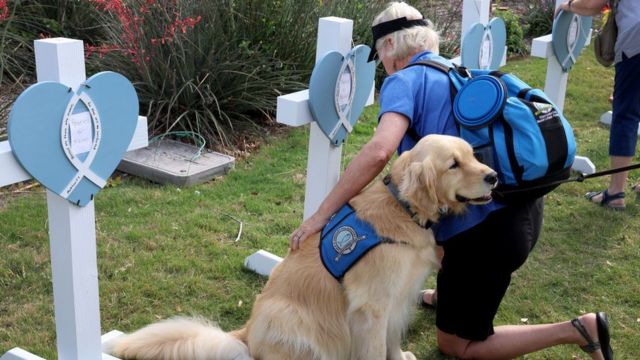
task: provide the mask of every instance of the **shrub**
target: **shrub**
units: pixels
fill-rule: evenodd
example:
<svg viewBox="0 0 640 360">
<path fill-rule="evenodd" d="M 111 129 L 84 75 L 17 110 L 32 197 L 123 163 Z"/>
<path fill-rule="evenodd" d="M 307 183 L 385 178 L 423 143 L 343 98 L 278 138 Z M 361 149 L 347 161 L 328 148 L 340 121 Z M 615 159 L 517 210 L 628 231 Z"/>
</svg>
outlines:
<svg viewBox="0 0 640 360">
<path fill-rule="evenodd" d="M 26 85 L 35 82 L 35 64 L 33 46 L 33 41 L 40 38 L 61 36 L 81 39 L 91 42 L 99 41 L 101 37 L 94 7 L 85 1 L 67 0 L 13 1 L 0 0 L 0 87 L 0 141 L 6 140 L 6 123 L 9 111 L 13 101 Z"/>
<path fill-rule="evenodd" d="M 26 83 L 35 81 L 34 66 L 33 43 L 34 39 L 50 37 L 66 37 L 82 39 L 91 42 L 99 41 L 101 37 L 97 23 L 97 13 L 91 5 L 84 1 L 65 0 L 17 1 L 6 1 L 0 1 L 0 30 L 2 34 L 0 41 L 0 83 L 6 86 L 10 86 L 15 83 Z"/>
<path fill-rule="evenodd" d="M 555 10 L 555 0 L 526 0 L 526 9 L 522 16 L 522 20 L 524 24 L 527 24 L 525 28 L 525 36 L 534 38 L 552 33 L 553 22 Z"/>
<path fill-rule="evenodd" d="M 38 22 L 30 16 L 19 11 L 18 7 L 18 3 L 10 4 L 4 1 L 0 3 L 0 29 L 1 33 L 0 44 L 0 83 L 3 88 L 8 84 L 14 84 L 21 81 L 26 74 L 33 74 L 34 64 L 32 41 L 27 34 L 26 29 L 38 26 Z M 23 14 L 20 18 L 15 14 Z"/>
<path fill-rule="evenodd" d="M 247 130 L 256 133 L 275 111 L 276 96 L 305 87 L 315 60 L 317 18 L 330 15 L 354 19 L 354 42 L 370 42 L 369 26 L 371 17 L 370 13 L 378 10 L 374 4 L 360 0 L 329 1 L 307 0 L 223 0 L 214 2 L 190 0 L 162 1 L 134 0 L 126 2 L 114 0 L 91 0 L 101 13 L 108 40 L 100 46 L 87 49 L 94 66 L 121 72 L 135 83 L 143 112 L 147 113 L 151 132 L 157 134 L 172 131 L 191 131 L 202 134 L 212 146 L 232 146 L 234 136 L 242 136 Z"/>
<path fill-rule="evenodd" d="M 462 7 L 463 0 L 450 0 L 446 1 L 436 0 L 427 0 L 421 5 L 423 8 L 418 7 L 426 18 L 431 19 L 440 35 L 440 54 L 445 57 L 452 58 L 460 54 L 460 50 Z"/>
<path fill-rule="evenodd" d="M 527 46 L 524 40 L 523 30 L 518 21 L 518 16 L 511 10 L 507 9 L 505 10 L 497 10 L 494 15 L 503 19 L 505 23 L 507 34 L 507 51 L 509 56 L 517 56 L 526 55 L 528 52 Z"/>
</svg>

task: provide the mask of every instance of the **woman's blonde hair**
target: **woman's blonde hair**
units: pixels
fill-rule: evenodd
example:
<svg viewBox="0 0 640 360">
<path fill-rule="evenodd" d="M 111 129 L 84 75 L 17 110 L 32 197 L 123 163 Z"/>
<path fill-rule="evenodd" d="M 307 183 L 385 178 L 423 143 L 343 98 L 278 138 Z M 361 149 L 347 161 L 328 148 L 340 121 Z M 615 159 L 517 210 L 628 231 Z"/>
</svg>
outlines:
<svg viewBox="0 0 640 360">
<path fill-rule="evenodd" d="M 439 34 L 435 31 L 431 22 L 427 20 L 429 26 L 416 26 L 391 33 L 377 40 L 375 46 L 381 57 L 384 56 L 396 59 L 401 59 L 419 51 L 430 51 L 436 54 L 439 54 Z M 422 14 L 415 8 L 403 2 L 392 2 L 374 19 L 372 27 L 380 23 L 404 17 L 408 20 L 414 20 L 423 18 Z M 393 43 L 393 49 L 383 54 L 383 46 L 384 42 L 387 38 L 391 38 Z"/>
</svg>

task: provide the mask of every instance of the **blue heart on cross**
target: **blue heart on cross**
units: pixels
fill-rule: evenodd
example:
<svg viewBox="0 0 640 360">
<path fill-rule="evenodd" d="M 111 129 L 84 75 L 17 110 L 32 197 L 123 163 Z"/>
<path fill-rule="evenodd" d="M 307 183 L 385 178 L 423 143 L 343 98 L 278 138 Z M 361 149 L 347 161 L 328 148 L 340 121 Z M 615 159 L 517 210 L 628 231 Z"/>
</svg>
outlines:
<svg viewBox="0 0 640 360">
<path fill-rule="evenodd" d="M 366 104 L 374 84 L 375 72 L 375 62 L 367 62 L 370 50 L 367 45 L 358 45 L 344 56 L 339 51 L 332 51 L 325 54 L 317 63 L 312 72 L 309 88 L 309 106 L 311 114 L 321 130 L 329 139 L 333 145 L 337 146 L 343 143 L 346 137 L 352 130 Z"/>
<path fill-rule="evenodd" d="M 568 72 L 576 62 L 581 52 L 585 45 L 590 33 L 592 22 L 592 17 L 588 16 L 581 16 L 571 12 L 560 11 L 553 24 L 552 35 L 552 46 L 555 55 L 564 72 Z"/>
<path fill-rule="evenodd" d="M 479 22 L 474 23 L 463 36 L 461 51 L 461 65 L 471 69 L 496 70 L 500 68 L 500 64 L 505 53 L 506 39 L 506 27 L 504 21 L 500 18 L 493 18 L 486 26 Z"/>
<path fill-rule="evenodd" d="M 14 155 L 27 172 L 49 190 L 79 206 L 84 206 L 91 201 L 96 193 L 105 186 L 106 182 L 118 165 L 130 143 L 136 128 L 138 113 L 138 99 L 133 85 L 122 75 L 112 72 L 101 72 L 91 77 L 75 91 L 67 86 L 57 82 L 41 82 L 28 87 L 16 100 L 9 115 L 8 128 L 9 141 Z"/>
</svg>

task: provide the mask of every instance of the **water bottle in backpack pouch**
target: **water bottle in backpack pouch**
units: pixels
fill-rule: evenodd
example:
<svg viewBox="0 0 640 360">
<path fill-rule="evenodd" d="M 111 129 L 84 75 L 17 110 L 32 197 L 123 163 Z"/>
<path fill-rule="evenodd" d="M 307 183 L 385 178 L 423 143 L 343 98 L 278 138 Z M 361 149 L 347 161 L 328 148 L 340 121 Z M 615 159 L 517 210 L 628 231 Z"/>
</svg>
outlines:
<svg viewBox="0 0 640 360">
<path fill-rule="evenodd" d="M 408 65 L 426 65 L 447 73 L 452 83 L 453 114 L 459 127 L 460 136 L 472 145 L 478 160 L 491 167 L 499 174 L 499 184 L 493 193 L 495 198 L 508 202 L 539 197 L 544 195 L 558 186 L 557 181 L 569 178 L 576 151 L 575 140 L 571 126 L 557 108 L 540 89 L 533 89 L 513 74 L 484 70 L 467 70 L 453 65 L 445 59 L 437 58 Z"/>
</svg>

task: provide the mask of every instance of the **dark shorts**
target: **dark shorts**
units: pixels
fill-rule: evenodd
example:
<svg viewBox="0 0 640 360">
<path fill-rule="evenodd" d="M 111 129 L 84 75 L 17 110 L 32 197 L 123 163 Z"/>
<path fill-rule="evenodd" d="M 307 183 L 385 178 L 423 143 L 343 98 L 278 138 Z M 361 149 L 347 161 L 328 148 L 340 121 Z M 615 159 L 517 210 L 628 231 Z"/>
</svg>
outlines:
<svg viewBox="0 0 640 360">
<path fill-rule="evenodd" d="M 630 58 L 623 54 L 623 59 L 615 65 L 614 95 L 612 121 L 610 132 L 609 156 L 634 156 L 638 137 L 637 133 L 640 120 L 640 53 Z"/>
<path fill-rule="evenodd" d="M 543 198 L 521 204 L 511 205 L 490 214 L 484 222 L 446 241 L 444 245 L 444 256 L 437 280 L 438 301 L 436 313 L 436 326 L 442 331 L 465 339 L 482 341 L 494 333 L 493 321 L 501 301 L 511 281 L 511 274 L 524 263 L 539 237 L 543 216 Z"/>
</svg>

